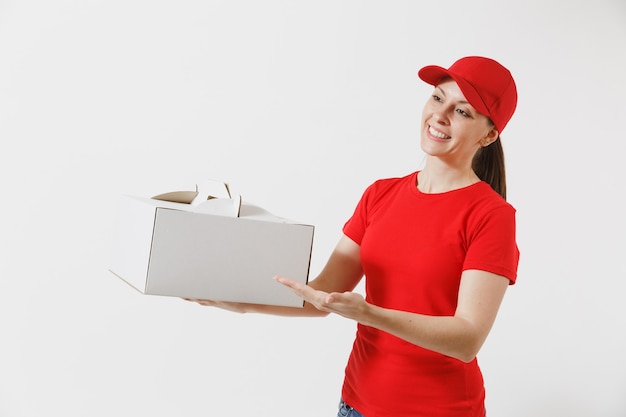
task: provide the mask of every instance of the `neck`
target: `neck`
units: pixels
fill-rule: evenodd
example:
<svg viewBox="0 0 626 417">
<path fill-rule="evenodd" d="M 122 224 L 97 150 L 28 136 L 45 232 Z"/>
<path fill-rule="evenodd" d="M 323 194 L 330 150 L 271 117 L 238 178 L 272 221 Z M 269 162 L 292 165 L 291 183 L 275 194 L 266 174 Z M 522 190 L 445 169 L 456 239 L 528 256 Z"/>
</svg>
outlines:
<svg viewBox="0 0 626 417">
<path fill-rule="evenodd" d="M 417 188 L 424 193 L 441 193 L 469 186 L 480 181 L 478 177 L 470 167 L 456 167 L 444 164 L 439 161 L 427 160 L 424 168 L 419 172 Z"/>
</svg>

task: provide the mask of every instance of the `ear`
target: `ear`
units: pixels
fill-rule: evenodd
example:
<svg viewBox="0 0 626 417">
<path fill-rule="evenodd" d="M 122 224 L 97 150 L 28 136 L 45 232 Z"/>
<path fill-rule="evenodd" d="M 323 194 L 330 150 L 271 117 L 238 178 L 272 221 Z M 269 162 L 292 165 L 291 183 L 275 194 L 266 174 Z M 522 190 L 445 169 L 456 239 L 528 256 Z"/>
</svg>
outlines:
<svg viewBox="0 0 626 417">
<path fill-rule="evenodd" d="M 494 127 L 492 127 L 489 131 L 480 141 L 480 145 L 483 147 L 489 146 L 491 143 L 495 142 L 498 138 L 499 134 L 498 130 Z"/>
</svg>

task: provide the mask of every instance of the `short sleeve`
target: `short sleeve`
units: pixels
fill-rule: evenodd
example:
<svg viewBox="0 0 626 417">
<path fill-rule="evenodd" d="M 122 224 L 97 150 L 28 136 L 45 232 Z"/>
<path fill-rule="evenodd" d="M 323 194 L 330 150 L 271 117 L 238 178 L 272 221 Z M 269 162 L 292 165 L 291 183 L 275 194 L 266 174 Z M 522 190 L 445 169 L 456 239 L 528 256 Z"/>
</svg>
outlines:
<svg viewBox="0 0 626 417">
<path fill-rule="evenodd" d="M 368 188 L 363 194 L 354 211 L 354 212 L 348 221 L 343 225 L 343 233 L 360 246 L 365 232 L 367 221 L 367 199 L 370 188 Z"/>
<path fill-rule="evenodd" d="M 515 209 L 509 205 L 504 205 L 493 210 L 483 217 L 476 225 L 468 239 L 468 247 L 463 270 L 475 269 L 482 270 L 501 275 L 509 279 L 512 286 L 516 280 L 520 254 L 516 241 L 516 230 Z"/>
</svg>

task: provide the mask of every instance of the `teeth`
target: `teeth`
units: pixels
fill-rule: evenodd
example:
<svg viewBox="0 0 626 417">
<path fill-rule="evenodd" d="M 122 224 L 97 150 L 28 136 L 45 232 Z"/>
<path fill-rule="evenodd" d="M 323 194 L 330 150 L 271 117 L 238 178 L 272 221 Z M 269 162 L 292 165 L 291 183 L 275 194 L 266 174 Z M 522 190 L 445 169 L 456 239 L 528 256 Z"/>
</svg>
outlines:
<svg viewBox="0 0 626 417">
<path fill-rule="evenodd" d="M 436 130 L 429 126 L 429 133 L 434 136 L 441 139 L 450 139 L 450 136 L 448 136 Z"/>
</svg>

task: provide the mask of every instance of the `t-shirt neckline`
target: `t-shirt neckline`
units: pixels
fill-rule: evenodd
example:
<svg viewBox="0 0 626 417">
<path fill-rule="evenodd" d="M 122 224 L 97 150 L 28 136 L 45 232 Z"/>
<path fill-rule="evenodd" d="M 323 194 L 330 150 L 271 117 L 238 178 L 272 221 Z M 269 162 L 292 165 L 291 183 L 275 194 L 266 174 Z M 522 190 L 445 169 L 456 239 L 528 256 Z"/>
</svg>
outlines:
<svg viewBox="0 0 626 417">
<path fill-rule="evenodd" d="M 415 171 L 411 176 L 410 184 L 413 194 L 421 198 L 441 198 L 454 195 L 463 192 L 472 191 L 473 189 L 481 187 L 486 184 L 483 180 L 463 187 L 442 192 L 438 193 L 426 193 L 421 191 L 418 187 L 418 175 L 420 171 Z"/>
</svg>

